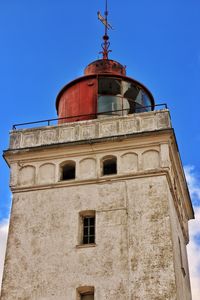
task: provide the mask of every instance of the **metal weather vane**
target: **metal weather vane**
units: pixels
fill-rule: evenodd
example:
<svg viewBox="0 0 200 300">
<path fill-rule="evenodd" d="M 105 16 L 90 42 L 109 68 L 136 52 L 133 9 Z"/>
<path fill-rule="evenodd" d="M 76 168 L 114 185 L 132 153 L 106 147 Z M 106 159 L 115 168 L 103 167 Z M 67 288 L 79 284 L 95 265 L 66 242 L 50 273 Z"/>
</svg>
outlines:
<svg viewBox="0 0 200 300">
<path fill-rule="evenodd" d="M 103 54 L 103 59 L 108 59 L 108 56 L 109 52 L 112 52 L 112 50 L 109 50 L 110 43 L 109 41 L 108 30 L 113 28 L 108 22 L 108 9 L 107 0 L 106 1 L 106 6 L 105 13 L 105 17 L 103 17 L 100 12 L 100 11 L 97 12 L 98 18 L 104 25 L 105 27 L 105 33 L 103 37 L 104 42 L 103 42 L 101 46 L 102 46 L 103 51 L 99 52 L 102 54 Z"/>
</svg>

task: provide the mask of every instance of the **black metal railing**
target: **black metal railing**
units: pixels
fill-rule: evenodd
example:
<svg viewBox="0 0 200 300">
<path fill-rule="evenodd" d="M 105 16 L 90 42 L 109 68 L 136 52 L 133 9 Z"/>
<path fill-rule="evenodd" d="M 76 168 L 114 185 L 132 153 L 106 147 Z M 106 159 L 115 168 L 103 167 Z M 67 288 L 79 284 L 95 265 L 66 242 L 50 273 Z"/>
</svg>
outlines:
<svg viewBox="0 0 200 300">
<path fill-rule="evenodd" d="M 102 115 L 115 116 L 123 116 L 128 115 L 127 111 L 129 111 L 129 109 L 124 109 L 120 110 L 108 111 L 97 113 L 91 114 L 87 114 L 72 116 L 68 117 L 56 118 L 41 120 L 37 121 L 29 122 L 14 124 L 12 127 L 13 130 L 15 130 L 19 127 L 21 127 L 39 124 L 44 124 L 44 123 L 48 126 L 52 125 L 52 122 L 63 120 L 68 120 L 73 119 L 73 122 L 87 120 L 83 118 L 85 118 L 89 117 L 93 119 L 97 118 L 97 117 Z M 138 113 L 147 112 L 149 111 L 148 108 L 151 108 L 152 110 L 152 106 L 143 106 L 136 108 L 134 113 Z M 164 103 L 160 104 L 154 105 L 154 107 L 161 107 L 165 109 L 167 109 L 168 108 L 166 103 Z M 147 110 L 145 111 L 146 108 Z M 118 114 L 121 113 L 120 115 Z"/>
</svg>

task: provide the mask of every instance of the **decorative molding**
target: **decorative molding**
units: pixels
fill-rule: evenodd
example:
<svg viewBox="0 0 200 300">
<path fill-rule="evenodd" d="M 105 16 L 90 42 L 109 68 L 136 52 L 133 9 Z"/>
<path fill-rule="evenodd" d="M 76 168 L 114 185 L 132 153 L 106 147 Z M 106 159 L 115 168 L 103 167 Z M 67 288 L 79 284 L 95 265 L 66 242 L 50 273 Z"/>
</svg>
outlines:
<svg viewBox="0 0 200 300">
<path fill-rule="evenodd" d="M 9 149 L 13 150 L 36 147 L 44 145 L 49 145 L 65 143 L 76 141 L 89 140 L 112 136 L 118 136 L 126 134 L 146 132 L 149 131 L 153 131 L 171 128 L 171 123 L 168 110 L 154 111 L 129 115 L 128 116 L 114 117 L 107 117 L 99 119 L 96 119 L 71 123 L 66 123 L 61 125 L 51 126 L 47 126 L 36 128 L 10 131 L 10 144 Z"/>
</svg>

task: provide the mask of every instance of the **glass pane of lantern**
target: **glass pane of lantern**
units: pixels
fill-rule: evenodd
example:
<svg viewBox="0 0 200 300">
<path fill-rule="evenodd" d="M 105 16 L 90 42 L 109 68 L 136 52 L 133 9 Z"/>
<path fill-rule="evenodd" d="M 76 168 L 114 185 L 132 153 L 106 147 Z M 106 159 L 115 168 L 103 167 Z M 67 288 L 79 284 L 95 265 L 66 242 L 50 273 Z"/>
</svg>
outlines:
<svg viewBox="0 0 200 300">
<path fill-rule="evenodd" d="M 125 81 L 123 81 L 122 84 L 122 93 L 123 91 L 122 95 L 126 98 L 134 100 L 137 98 L 138 94 L 140 91 L 140 89 L 136 86 L 129 82 Z"/>
<path fill-rule="evenodd" d="M 148 96 L 143 92 L 143 106 L 144 106 L 146 111 L 151 111 L 152 110 L 151 106 L 151 102 Z"/>
<path fill-rule="evenodd" d="M 113 78 L 106 77 L 102 78 L 99 78 L 98 85 L 98 94 L 107 95 L 114 95 L 121 94 L 121 81 L 117 79 Z"/>
<path fill-rule="evenodd" d="M 108 96 L 99 95 L 98 100 L 98 113 L 102 113 L 102 115 L 122 115 L 122 100 L 120 96 Z"/>
<path fill-rule="evenodd" d="M 130 104 L 128 100 L 129 99 L 124 98 L 123 101 L 123 115 L 126 115 L 130 113 Z"/>
</svg>

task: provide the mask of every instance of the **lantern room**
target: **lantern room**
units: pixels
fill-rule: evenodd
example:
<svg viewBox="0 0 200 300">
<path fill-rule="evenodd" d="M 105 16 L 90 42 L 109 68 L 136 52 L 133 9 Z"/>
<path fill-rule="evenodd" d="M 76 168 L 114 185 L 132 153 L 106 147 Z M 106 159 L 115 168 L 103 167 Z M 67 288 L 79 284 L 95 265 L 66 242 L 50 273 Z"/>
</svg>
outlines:
<svg viewBox="0 0 200 300">
<path fill-rule="evenodd" d="M 126 68 L 118 62 L 110 59 L 100 59 L 89 64 L 85 69 L 83 77 L 78 78 L 64 86 L 57 97 L 56 106 L 59 119 L 59 123 L 71 122 L 113 116 L 119 116 L 150 111 L 154 109 L 154 100 L 152 95 L 146 87 L 137 81 L 126 76 Z"/>
</svg>

